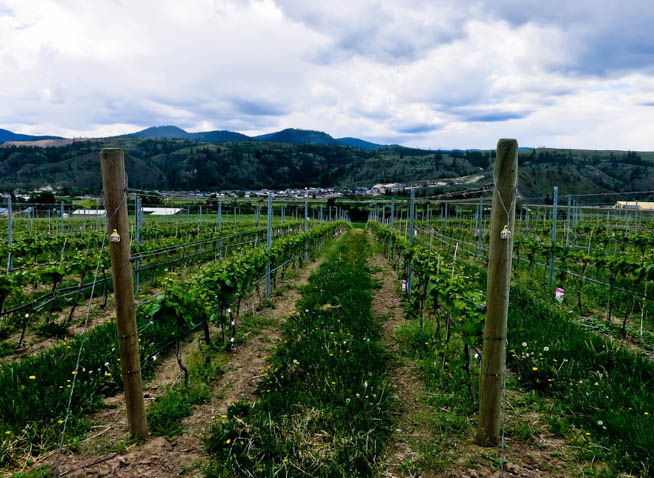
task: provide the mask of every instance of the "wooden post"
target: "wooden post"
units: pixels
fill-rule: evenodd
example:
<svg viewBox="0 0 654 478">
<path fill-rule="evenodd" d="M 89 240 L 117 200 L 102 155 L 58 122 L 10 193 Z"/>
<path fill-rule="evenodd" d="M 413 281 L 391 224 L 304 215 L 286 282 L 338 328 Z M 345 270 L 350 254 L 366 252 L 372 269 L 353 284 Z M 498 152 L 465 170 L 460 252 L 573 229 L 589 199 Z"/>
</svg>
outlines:
<svg viewBox="0 0 654 478">
<path fill-rule="evenodd" d="M 126 180 L 123 151 L 118 148 L 102 148 L 101 153 L 101 162 L 103 186 L 110 238 L 109 244 L 115 296 L 120 356 L 129 428 L 132 435 L 140 439 L 145 439 L 148 434 L 144 405 L 141 371 L 135 310 L 132 268 L 130 261 L 131 244 L 129 232 L 126 190 Z"/>
<path fill-rule="evenodd" d="M 499 439 L 501 411 L 506 368 L 506 340 L 513 238 L 515 211 L 514 200 L 518 174 L 517 140 L 512 139 L 499 139 L 494 170 L 496 188 L 493 197 L 491 214 L 486 313 L 483 335 L 483 346 L 480 385 L 480 411 L 477 443 L 481 445 L 495 445 Z M 509 234 L 502 233 L 507 225 Z"/>
</svg>

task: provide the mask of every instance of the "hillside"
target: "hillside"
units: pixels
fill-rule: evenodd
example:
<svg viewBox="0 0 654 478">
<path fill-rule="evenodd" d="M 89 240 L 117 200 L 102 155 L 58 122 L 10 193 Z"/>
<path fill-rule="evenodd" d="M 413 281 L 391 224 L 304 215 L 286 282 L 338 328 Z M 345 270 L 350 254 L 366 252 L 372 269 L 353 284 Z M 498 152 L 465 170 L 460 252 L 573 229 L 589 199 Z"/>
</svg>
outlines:
<svg viewBox="0 0 654 478">
<path fill-rule="evenodd" d="M 34 141 L 48 139 L 61 139 L 60 137 L 54 136 L 38 136 L 22 134 L 15 133 L 5 129 L 0 129 L 0 143 L 12 141 Z"/>
<path fill-rule="evenodd" d="M 336 145 L 339 142 L 326 133 L 317 131 L 294 129 L 286 129 L 279 132 L 256 136 L 255 139 L 262 140 L 268 142 L 274 142 L 294 144 Z"/>
<path fill-rule="evenodd" d="M 251 139 L 247 136 L 239 133 L 228 131 L 215 131 L 190 133 L 176 126 L 158 126 L 149 128 L 133 133 L 119 136 L 119 138 L 159 139 L 185 139 L 198 141 L 217 142 L 245 141 Z"/>
<path fill-rule="evenodd" d="M 122 147 L 126 154 L 126 164 L 131 187 L 170 190 L 206 190 L 276 188 L 313 186 L 351 187 L 393 182 L 409 183 L 423 180 L 448 179 L 470 175 L 483 176 L 477 182 L 457 186 L 445 185 L 432 187 L 428 192 L 433 195 L 455 189 L 471 188 L 492 183 L 488 167 L 494 155 L 494 151 L 461 151 L 437 152 L 397 147 L 385 147 L 373 150 L 358 149 L 336 145 L 289 144 L 254 141 L 219 143 L 205 143 L 183 139 L 156 139 L 115 138 L 78 142 L 55 148 L 5 146 L 0 149 L 0 190 L 33 189 L 47 184 L 73 190 L 98 192 L 101 188 L 99 153 L 101 147 Z M 632 191 L 651 189 L 654 182 L 654 153 L 636 152 L 535 149 L 520 151 L 520 193 L 526 197 L 544 197 L 551 194 L 553 185 L 559 186 L 561 195 Z"/>
</svg>

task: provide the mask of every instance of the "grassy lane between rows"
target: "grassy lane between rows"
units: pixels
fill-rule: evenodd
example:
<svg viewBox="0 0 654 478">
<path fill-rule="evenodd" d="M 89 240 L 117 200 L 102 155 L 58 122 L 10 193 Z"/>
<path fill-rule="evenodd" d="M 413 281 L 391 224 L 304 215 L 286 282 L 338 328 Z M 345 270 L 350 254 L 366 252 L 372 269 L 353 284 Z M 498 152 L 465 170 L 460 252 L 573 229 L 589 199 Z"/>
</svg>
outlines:
<svg viewBox="0 0 654 478">
<path fill-rule="evenodd" d="M 374 284 L 367 262 L 371 250 L 364 233 L 352 230 L 327 253 L 327 259 L 302 290 L 303 297 L 297 304 L 297 311 L 292 312 L 284 329 L 283 340 L 269 361 L 269 372 L 258 388 L 260 399 L 255 403 L 237 403 L 230 407 L 226 416 L 217 420 L 212 427 L 206 445 L 212 461 L 207 471 L 208 477 L 256 476 L 369 477 L 376 473 L 383 443 L 389 433 L 389 419 L 390 389 L 385 377 L 387 355 L 380 343 L 380 327 L 372 318 L 370 306 Z"/>
</svg>

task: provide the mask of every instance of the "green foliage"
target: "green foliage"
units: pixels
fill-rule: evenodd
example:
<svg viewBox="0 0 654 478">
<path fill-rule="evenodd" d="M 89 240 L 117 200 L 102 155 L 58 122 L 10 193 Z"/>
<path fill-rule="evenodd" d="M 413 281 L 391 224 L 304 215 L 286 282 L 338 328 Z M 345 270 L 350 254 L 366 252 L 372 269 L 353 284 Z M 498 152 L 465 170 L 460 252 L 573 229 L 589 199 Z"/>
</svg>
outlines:
<svg viewBox="0 0 654 478">
<path fill-rule="evenodd" d="M 121 147 L 125 150 L 127 171 L 132 187 L 144 189 L 237 189 L 348 185 L 400 182 L 405 183 L 428 179 L 451 178 L 482 173 L 490 183 L 489 168 L 495 151 L 430 151 L 392 146 L 369 150 L 332 144 L 292 144 L 252 141 L 238 142 L 237 136 L 233 141 L 218 144 L 184 139 L 149 139 L 121 138 L 107 139 L 97 142 L 78 142 L 65 146 L 48 148 L 26 147 L 0 147 L 0 189 L 9 190 L 17 187 L 32 189 L 48 184 L 97 192 L 101 190 L 99 171 L 99 150 L 103 147 Z M 561 194 L 650 189 L 654 172 L 652 153 L 541 149 L 519 152 L 521 191 L 527 196 L 545 196 L 555 184 L 561 187 Z M 431 193 L 443 192 L 434 188 Z"/>
<path fill-rule="evenodd" d="M 379 328 L 374 322 L 370 313 L 372 283 L 366 263 L 367 245 L 364 234 L 350 232 L 313 276 L 302 291 L 303 297 L 290 317 L 284 332 L 284 343 L 277 347 L 271 360 L 268 374 L 259 387 L 260 400 L 254 404 L 240 403 L 230 407 L 227 418 L 218 418 L 205 445 L 212 458 L 207 476 L 271 476 L 279 473 L 293 475 L 299 467 L 311 476 L 334 477 L 361 477 L 374 475 L 380 446 L 389 431 L 388 408 L 389 392 L 383 376 L 386 356 L 379 343 Z"/>
<path fill-rule="evenodd" d="M 516 373 L 519 381 L 525 388 L 557 399 L 554 403 L 555 413 L 583 431 L 583 438 L 589 437 L 611 451 L 602 451 L 603 458 L 613 461 L 618 468 L 630 472 L 651 468 L 651 451 L 654 447 L 654 436 L 651 432 L 654 398 L 654 366 L 649 360 L 641 358 L 581 328 L 568 320 L 565 315 L 551 309 L 542 301 L 534 299 L 522 288 L 512 288 L 509 316 L 510 343 L 517 345 L 509 354 L 509 365 Z M 558 420 L 552 423 L 560 434 L 569 428 Z"/>
<path fill-rule="evenodd" d="M 10 438 L 12 451 L 31 447 L 32 453 L 38 453 L 40 446 L 48 447 L 58 441 L 65 416 L 70 392 L 74 385 L 67 431 L 69 437 L 79 436 L 88 426 L 83 419 L 85 414 L 97 409 L 101 405 L 102 397 L 114 394 L 122 388 L 117 339 L 116 325 L 112 322 L 97 326 L 85 334 L 33 356 L 0 365 L 0 433 Z M 143 361 L 142 370 L 146 377 L 152 373 L 157 356 L 154 352 L 171 343 L 171 337 L 179 337 L 201 321 L 206 298 L 221 297 L 214 304 L 218 308 L 225 296 L 228 304 L 235 299 L 235 292 L 243 292 L 263 274 L 267 259 L 274 264 L 293 256 L 305 241 L 312 243 L 324 236 L 345 227 L 345 223 L 330 223 L 301 234 L 277 241 L 273 249 L 247 249 L 241 254 L 203 270 L 196 282 L 183 287 L 174 285 L 146 306 L 138 309 L 137 318 L 140 341 L 140 355 Z M 172 396 L 160 409 L 161 424 L 160 430 L 164 433 L 187 411 L 177 396 Z M 206 399 L 206 391 L 199 385 L 186 397 L 193 402 Z M 81 346 L 80 369 L 74 369 Z"/>
</svg>

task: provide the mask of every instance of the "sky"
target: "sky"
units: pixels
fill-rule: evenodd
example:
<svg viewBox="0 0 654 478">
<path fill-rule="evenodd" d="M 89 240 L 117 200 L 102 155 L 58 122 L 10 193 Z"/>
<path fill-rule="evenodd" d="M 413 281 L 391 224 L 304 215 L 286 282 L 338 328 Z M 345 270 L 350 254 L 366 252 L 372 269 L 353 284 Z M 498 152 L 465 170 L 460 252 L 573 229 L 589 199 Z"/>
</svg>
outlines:
<svg viewBox="0 0 654 478">
<path fill-rule="evenodd" d="M 393 143 L 426 148 L 494 148 L 500 137 L 515 137 L 521 146 L 608 149 L 654 150 L 654 2 L 647 0 L 389 0 L 378 2 L 364 0 L 109 0 L 0 0 L 0 128 L 27 134 L 53 134 L 68 137 L 99 137 L 133 132 L 150 126 L 176 125 L 189 131 L 230 130 L 255 135 L 291 127 L 324 131 L 335 137 L 351 136 L 386 144 Z"/>
</svg>

